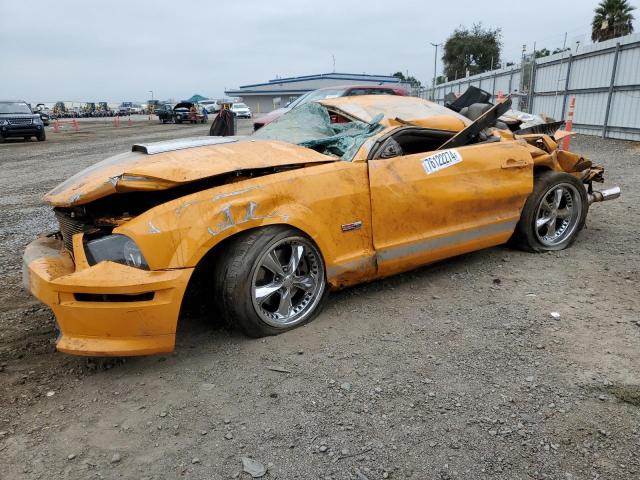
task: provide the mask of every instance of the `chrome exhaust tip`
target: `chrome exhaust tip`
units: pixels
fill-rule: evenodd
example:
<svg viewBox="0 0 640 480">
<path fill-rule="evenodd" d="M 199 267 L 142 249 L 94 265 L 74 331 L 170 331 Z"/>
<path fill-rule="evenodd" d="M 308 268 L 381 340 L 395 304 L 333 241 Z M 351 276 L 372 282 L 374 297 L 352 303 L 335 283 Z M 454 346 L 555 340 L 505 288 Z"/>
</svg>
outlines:
<svg viewBox="0 0 640 480">
<path fill-rule="evenodd" d="M 598 191 L 594 191 L 588 194 L 588 200 L 589 204 L 611 200 L 616 199 L 620 197 L 621 191 L 620 187 L 616 186 L 604 190 Z"/>
</svg>

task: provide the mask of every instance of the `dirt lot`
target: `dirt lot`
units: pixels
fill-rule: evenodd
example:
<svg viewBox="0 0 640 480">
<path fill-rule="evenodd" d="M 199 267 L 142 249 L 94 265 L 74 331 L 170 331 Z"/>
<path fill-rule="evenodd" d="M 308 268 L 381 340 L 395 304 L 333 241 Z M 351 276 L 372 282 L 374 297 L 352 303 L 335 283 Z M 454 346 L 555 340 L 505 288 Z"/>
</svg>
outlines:
<svg viewBox="0 0 640 480">
<path fill-rule="evenodd" d="M 41 195 L 71 174 L 135 143 L 205 133 L 206 126 L 140 124 L 115 130 L 108 124 L 81 124 L 80 133 L 50 134 L 47 143 L 8 142 L 0 146 L 2 221 L 0 225 L 0 268 L 3 280 L 0 317 L 0 479 L 102 478 L 197 479 L 243 478 L 241 456 L 253 457 L 268 467 L 267 479 L 338 479 L 640 479 L 640 210 L 640 145 L 579 136 L 572 146 L 607 167 L 609 184 L 620 184 L 624 195 L 617 201 L 593 206 L 585 229 L 572 249 L 538 256 L 500 247 L 478 252 L 392 278 L 339 292 L 331 297 L 325 312 L 310 325 L 278 337 L 256 340 L 210 326 L 203 318 L 182 319 L 175 354 L 124 360 L 85 359 L 54 352 L 55 327 L 52 314 L 21 290 L 21 251 L 38 233 L 56 227 L 49 209 L 39 203 Z"/>
</svg>

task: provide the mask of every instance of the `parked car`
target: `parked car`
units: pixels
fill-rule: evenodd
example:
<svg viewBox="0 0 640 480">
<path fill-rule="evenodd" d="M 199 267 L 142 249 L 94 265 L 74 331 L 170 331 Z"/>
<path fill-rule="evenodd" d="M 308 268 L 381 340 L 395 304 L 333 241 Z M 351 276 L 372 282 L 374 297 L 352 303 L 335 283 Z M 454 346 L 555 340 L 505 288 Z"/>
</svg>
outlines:
<svg viewBox="0 0 640 480">
<path fill-rule="evenodd" d="M 46 109 L 45 105 L 41 103 L 40 103 L 36 105 L 35 109 L 33 109 L 33 113 L 39 114 L 42 121 L 45 126 L 49 126 L 50 124 L 50 116 Z"/>
<path fill-rule="evenodd" d="M 0 101 L 0 141 L 4 141 L 8 137 L 21 137 L 28 141 L 32 137 L 36 137 L 38 141 L 42 141 L 46 140 L 46 135 L 44 125 L 41 117 L 38 113 L 34 113 L 26 102 L 22 101 Z"/>
<path fill-rule="evenodd" d="M 252 116 L 252 114 L 250 110 L 245 103 L 233 103 L 230 109 L 233 114 L 238 118 L 246 118 L 250 119 Z"/>
<path fill-rule="evenodd" d="M 174 118 L 173 105 L 166 103 L 160 104 L 155 107 L 155 113 L 158 117 L 160 122 L 164 124 L 165 123 L 173 122 Z"/>
<path fill-rule="evenodd" d="M 221 108 L 221 103 L 217 100 L 206 100 L 199 102 L 199 106 L 207 108 L 208 114 L 213 114 L 219 112 Z"/>
<path fill-rule="evenodd" d="M 184 122 L 195 123 L 205 123 L 205 119 L 203 115 L 199 109 L 196 115 L 195 121 L 191 112 L 191 108 L 195 104 L 191 102 L 179 102 L 173 109 L 173 116 L 175 123 L 180 124 Z"/>
<path fill-rule="evenodd" d="M 138 104 L 134 104 L 133 102 L 122 102 L 120 106 L 118 107 L 117 111 L 117 115 L 121 116 L 125 116 L 144 113 L 144 110 L 142 106 Z"/>
<path fill-rule="evenodd" d="M 325 99 L 346 96 L 372 95 L 381 94 L 407 96 L 407 91 L 400 87 L 363 85 L 346 85 L 348 86 L 330 87 L 323 88 L 309 92 L 301 96 L 289 103 L 284 107 L 272 111 L 254 121 L 254 130 L 257 130 L 263 126 L 273 121 L 297 106 L 306 104 L 308 102 L 317 101 Z"/>
<path fill-rule="evenodd" d="M 146 114 L 146 110 L 142 105 L 138 104 L 132 104 L 130 108 L 129 107 L 129 111 L 131 115 L 136 114 Z"/>
<path fill-rule="evenodd" d="M 35 296 L 53 309 L 60 332 L 57 350 L 80 355 L 141 355 L 173 351 L 179 311 L 191 301 L 217 320 L 220 315 L 251 337 L 278 334 L 307 323 L 321 311 L 329 291 L 380 278 L 460 254 L 508 242 L 530 252 L 550 252 L 568 248 L 582 229 L 591 203 L 619 197 L 619 189 L 595 190 L 594 183 L 603 181 L 604 170 L 578 154 L 557 148 L 566 133 L 522 135 L 493 127 L 511 100 L 490 107 L 475 120 L 420 98 L 382 95 L 325 99 L 303 105 L 248 137 L 203 137 L 142 144 L 80 172 L 45 195 L 59 222 L 60 231 L 33 241 L 24 251 L 24 282 Z"/>
</svg>

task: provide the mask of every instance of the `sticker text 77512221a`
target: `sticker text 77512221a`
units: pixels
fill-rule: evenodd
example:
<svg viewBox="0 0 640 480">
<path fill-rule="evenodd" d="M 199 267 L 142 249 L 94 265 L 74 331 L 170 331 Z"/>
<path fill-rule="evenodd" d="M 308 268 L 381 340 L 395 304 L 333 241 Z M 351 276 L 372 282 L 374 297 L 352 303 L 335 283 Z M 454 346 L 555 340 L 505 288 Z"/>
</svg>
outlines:
<svg viewBox="0 0 640 480">
<path fill-rule="evenodd" d="M 422 159 L 422 164 L 427 174 L 431 174 L 456 164 L 462 162 L 462 157 L 458 151 L 453 149 L 436 153 Z"/>
</svg>

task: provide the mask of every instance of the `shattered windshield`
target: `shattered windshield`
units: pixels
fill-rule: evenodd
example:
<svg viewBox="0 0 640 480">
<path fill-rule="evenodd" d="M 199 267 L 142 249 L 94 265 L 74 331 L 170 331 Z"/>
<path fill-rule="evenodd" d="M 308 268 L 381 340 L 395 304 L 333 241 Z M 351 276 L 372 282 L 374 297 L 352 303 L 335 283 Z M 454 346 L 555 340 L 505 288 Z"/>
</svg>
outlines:
<svg viewBox="0 0 640 480">
<path fill-rule="evenodd" d="M 278 140 L 296 144 L 312 149 L 324 154 L 340 157 L 345 160 L 351 160 L 365 140 L 384 128 L 377 119 L 371 124 L 359 121 L 354 121 L 343 123 L 332 123 L 328 110 L 317 102 L 311 102 L 298 107 L 256 131 L 252 137 L 263 139 Z"/>
</svg>

